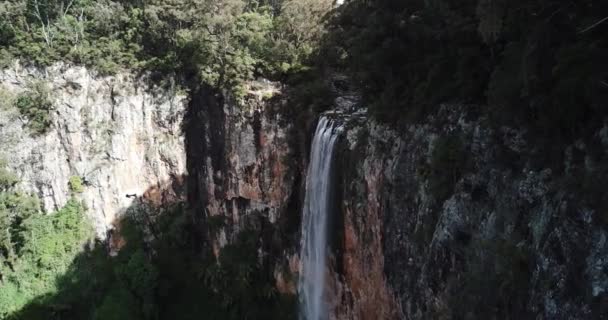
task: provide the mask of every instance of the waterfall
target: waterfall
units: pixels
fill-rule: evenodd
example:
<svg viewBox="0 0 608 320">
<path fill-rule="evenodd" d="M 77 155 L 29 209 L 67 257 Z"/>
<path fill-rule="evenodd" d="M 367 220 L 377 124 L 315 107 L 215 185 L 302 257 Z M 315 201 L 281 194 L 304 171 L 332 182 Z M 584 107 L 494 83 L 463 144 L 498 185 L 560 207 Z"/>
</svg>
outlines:
<svg viewBox="0 0 608 320">
<path fill-rule="evenodd" d="M 332 157 L 336 141 L 343 127 L 323 116 L 318 123 L 312 144 L 311 155 L 306 183 L 306 191 L 302 222 L 301 253 L 300 251 L 301 267 L 298 289 L 300 304 L 300 320 L 324 320 L 328 317 L 324 302 L 325 277 L 328 215 L 331 203 L 331 189 Z"/>
</svg>

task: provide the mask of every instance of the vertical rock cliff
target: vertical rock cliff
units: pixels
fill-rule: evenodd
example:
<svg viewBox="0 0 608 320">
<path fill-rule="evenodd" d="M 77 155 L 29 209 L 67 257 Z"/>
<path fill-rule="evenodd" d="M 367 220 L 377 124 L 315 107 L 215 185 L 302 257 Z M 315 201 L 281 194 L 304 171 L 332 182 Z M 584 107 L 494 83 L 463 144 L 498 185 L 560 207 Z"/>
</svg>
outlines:
<svg viewBox="0 0 608 320">
<path fill-rule="evenodd" d="M 608 312 L 608 207 L 602 188 L 608 161 L 608 128 L 573 143 L 552 145 L 554 160 L 544 152 L 548 149 L 527 132 L 516 128 L 499 127 L 462 106 L 443 106 L 440 111 L 418 124 L 396 128 L 376 122 L 364 113 L 332 112 L 326 114 L 345 126 L 334 147 L 332 170 L 333 183 L 327 239 L 328 254 L 325 299 L 331 319 L 467 319 L 490 318 L 602 319 Z M 0 156 L 19 177 L 21 190 L 38 194 L 47 212 L 60 208 L 70 197 L 69 178 L 78 176 L 85 185 L 82 195 L 99 237 L 104 239 L 114 220 L 135 201 L 126 195 L 147 196 L 159 201 L 182 194 L 186 184 L 189 206 L 201 234 L 200 238 L 216 256 L 246 231 L 255 230 L 258 259 L 280 293 L 296 294 L 303 204 L 310 145 L 315 121 L 308 110 L 293 111 L 279 84 L 263 81 L 251 82 L 245 100 L 237 102 L 230 95 L 204 86 L 191 90 L 189 99 L 172 88 L 145 85 L 147 79 L 124 74 L 103 78 L 81 67 L 57 65 L 44 70 L 16 66 L 0 71 L 0 85 L 5 95 L 15 97 L 40 80 L 48 85 L 52 93 L 52 123 L 48 132 L 37 136 L 28 129 L 28 120 L 10 105 L 0 110 Z M 338 99 L 336 105 L 350 109 L 353 101 Z"/>
<path fill-rule="evenodd" d="M 299 137 L 293 123 L 284 113 L 287 102 L 281 97 L 279 84 L 265 81 L 249 83 L 250 89 L 244 100 L 238 103 L 227 94 L 204 87 L 193 93 L 185 125 L 189 179 L 188 187 L 190 204 L 215 255 L 219 255 L 222 248 L 227 244 L 234 243 L 241 232 L 254 230 L 260 237 L 258 242 L 260 259 L 274 275 L 279 291 L 294 294 L 296 285 L 295 278 L 297 271 L 297 247 L 302 196 L 302 170 L 305 161 L 301 155 Z"/>
<path fill-rule="evenodd" d="M 419 125 L 413 125 L 397 130 L 369 121 L 353 123 L 343 141 L 343 151 L 338 157 L 342 187 L 338 213 L 343 225 L 335 252 L 335 277 L 338 282 L 334 314 L 337 319 L 412 319 L 489 318 L 599 319 L 605 316 L 608 304 L 608 234 L 605 216 L 605 197 L 588 192 L 595 185 L 592 177 L 603 171 L 607 148 L 605 133 L 599 132 L 590 140 L 580 140 L 572 145 L 558 146 L 565 162 L 541 161 L 544 146 L 535 145 L 527 132 L 505 127 L 495 128 L 485 120 L 469 116 L 465 108 L 444 106 L 440 112 Z"/>
<path fill-rule="evenodd" d="M 38 195 L 46 211 L 50 212 L 64 205 L 70 196 L 68 184 L 70 177 L 79 177 L 85 186 L 81 197 L 87 206 L 98 237 L 103 239 L 117 217 L 133 203 L 134 199 L 125 196 L 132 195 L 139 197 L 148 189 L 157 186 L 169 189 L 168 194 L 182 191 L 172 189 L 172 181 L 179 181 L 185 173 L 186 165 L 184 142 L 181 126 L 186 106 L 186 96 L 178 93 L 172 88 L 159 88 L 148 85 L 145 77 L 138 77 L 125 73 L 120 73 L 114 76 L 99 76 L 83 67 L 76 67 L 60 64 L 45 69 L 27 68 L 17 64 L 0 72 L 0 88 L 9 96 L 13 97 L 28 90 L 33 83 L 42 83 L 48 87 L 53 108 L 51 114 L 52 123 L 47 134 L 35 134 L 28 130 L 27 119 L 11 106 L 0 110 L 0 140 L 2 147 L 0 154 L 20 179 L 19 189 Z"/>
</svg>

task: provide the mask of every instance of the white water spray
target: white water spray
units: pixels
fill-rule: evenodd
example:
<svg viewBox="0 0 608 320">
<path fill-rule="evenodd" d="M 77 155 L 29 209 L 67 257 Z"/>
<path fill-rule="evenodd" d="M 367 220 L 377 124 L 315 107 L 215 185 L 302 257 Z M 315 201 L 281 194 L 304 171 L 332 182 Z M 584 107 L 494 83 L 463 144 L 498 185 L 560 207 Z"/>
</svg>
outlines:
<svg viewBox="0 0 608 320">
<path fill-rule="evenodd" d="M 303 212 L 301 248 L 300 256 L 301 262 L 301 268 L 298 289 L 300 301 L 300 320 L 324 320 L 328 317 L 324 299 L 328 217 L 331 203 L 331 187 L 332 159 L 335 143 L 343 128 L 324 116 L 319 122 L 313 140 L 306 184 L 306 192 Z"/>
</svg>

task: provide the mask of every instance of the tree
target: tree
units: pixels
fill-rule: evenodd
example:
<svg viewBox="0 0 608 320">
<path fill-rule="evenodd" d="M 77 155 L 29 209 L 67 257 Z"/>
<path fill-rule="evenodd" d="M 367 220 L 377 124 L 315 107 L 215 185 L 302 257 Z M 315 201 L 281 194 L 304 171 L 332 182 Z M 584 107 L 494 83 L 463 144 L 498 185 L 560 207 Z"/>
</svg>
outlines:
<svg viewBox="0 0 608 320">
<path fill-rule="evenodd" d="M 273 44 L 275 48 L 273 53 L 277 64 L 275 68 L 282 72 L 302 69 L 305 61 L 314 51 L 319 45 L 326 31 L 325 24 L 323 20 L 333 7 L 333 0 L 311 0 L 307 1 L 289 0 L 285 0 L 281 6 L 280 15 L 276 18 L 275 27 L 272 34 Z"/>
<path fill-rule="evenodd" d="M 40 26 L 47 46 L 52 47 L 54 39 L 56 35 L 55 24 L 56 20 L 65 20 L 70 10 L 74 4 L 76 0 L 28 0 L 28 12 Z"/>
<path fill-rule="evenodd" d="M 84 208 L 79 201 L 72 199 L 60 210 L 49 215 L 41 213 L 39 201 L 36 197 L 24 194 L 15 189 L 16 178 L 0 165 L 0 228 L 0 317 L 5 318 L 36 297 L 52 292 L 56 289 L 58 279 L 68 268 L 75 256 L 83 250 L 83 244 L 89 239 L 92 232 L 83 216 Z"/>
</svg>

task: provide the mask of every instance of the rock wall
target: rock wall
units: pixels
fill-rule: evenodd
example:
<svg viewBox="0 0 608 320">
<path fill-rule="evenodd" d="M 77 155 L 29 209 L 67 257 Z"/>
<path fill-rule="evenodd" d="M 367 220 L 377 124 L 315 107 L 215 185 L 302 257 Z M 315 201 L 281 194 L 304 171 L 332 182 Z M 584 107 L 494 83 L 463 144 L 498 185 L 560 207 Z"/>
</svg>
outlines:
<svg viewBox="0 0 608 320">
<path fill-rule="evenodd" d="M 226 244 L 233 243 L 240 232 L 252 227 L 263 233 L 272 233 L 270 238 L 262 239 L 260 243 L 260 259 L 267 256 L 272 260 L 271 264 L 281 264 L 288 270 L 296 248 L 294 240 L 298 238 L 301 195 L 301 183 L 302 162 L 294 138 L 294 126 L 280 111 L 287 103 L 278 94 L 278 85 L 266 82 L 256 82 L 249 85 L 263 89 L 251 90 L 243 102 L 238 103 L 230 99 L 229 95 L 204 87 L 193 95 L 187 122 L 188 169 L 190 173 L 189 194 L 190 203 L 211 241 L 212 249 L 217 256 Z M 276 275 L 278 286 L 293 293 L 295 287 L 292 280 L 288 281 L 280 267 Z M 276 93 L 276 97 L 271 99 L 263 97 L 262 90 Z"/>
<path fill-rule="evenodd" d="M 527 132 L 506 127 L 498 128 L 461 107 L 445 107 L 422 123 L 394 130 L 361 114 L 349 117 L 336 157 L 335 207 L 329 236 L 332 253 L 329 266 L 328 295 L 332 319 L 464 319 L 493 318 L 602 319 L 608 312 L 608 206 L 601 190 L 608 167 L 608 128 L 576 143 L 551 145 L 559 161 L 549 160 L 542 146 Z M 58 65 L 42 70 L 16 66 L 0 71 L 0 88 L 14 96 L 27 89 L 31 81 L 44 81 L 51 87 L 54 107 L 50 132 L 40 136 L 32 135 L 18 111 L 11 107 L 0 109 L 0 155 L 21 178 L 19 188 L 39 195 L 47 212 L 61 207 L 70 196 L 69 177 L 80 176 L 85 183 L 83 197 L 100 238 L 104 238 L 116 217 L 134 203 L 125 195 L 134 194 L 162 204 L 164 196 L 177 194 L 187 171 L 188 204 L 216 256 L 244 230 L 253 227 L 260 234 L 258 256 L 273 274 L 280 293 L 296 293 L 301 210 L 310 135 L 314 126 L 313 116 L 305 110 L 288 113 L 290 103 L 280 95 L 279 85 L 262 81 L 252 83 L 244 102 L 237 103 L 224 94 L 205 87 L 193 90 L 189 99 L 173 90 L 145 86 L 146 80 L 125 74 L 102 78 L 83 68 Z"/>
<path fill-rule="evenodd" d="M 606 312 L 608 287 L 608 252 L 606 220 L 601 192 L 584 193 L 599 188 L 585 177 L 602 176 L 608 153 L 604 130 L 591 139 L 553 147 L 565 162 L 557 165 L 542 154 L 545 149 L 524 131 L 506 127 L 496 128 L 487 119 L 475 117 L 462 106 L 445 107 L 421 124 L 394 129 L 371 120 L 363 114 L 347 116 L 337 113 L 347 124 L 336 158 L 336 202 L 329 235 L 332 252 L 329 268 L 327 301 L 333 319 L 448 319 L 505 318 L 598 319 Z M 300 220 L 305 169 L 308 157 L 303 136 L 312 134 L 314 120 L 296 128 L 294 118 L 280 111 L 289 106 L 286 101 L 249 96 L 243 108 L 211 89 L 203 89 L 191 101 L 187 139 L 191 197 L 217 254 L 246 227 L 250 217 L 261 217 L 266 223 L 260 227 L 273 235 L 259 239 L 259 257 L 273 268 L 277 287 L 281 293 L 295 293 L 297 275 Z"/>
<path fill-rule="evenodd" d="M 34 135 L 27 128 L 27 119 L 11 106 L 0 110 L 0 155 L 20 178 L 19 189 L 39 195 L 45 211 L 50 212 L 64 205 L 70 196 L 68 182 L 70 177 L 77 176 L 84 180 L 85 190 L 80 196 L 86 203 L 98 237 L 104 238 L 114 219 L 133 203 L 134 198 L 126 198 L 127 193 L 142 196 L 145 191 L 156 186 L 160 188 L 176 178 L 180 179 L 186 172 L 186 156 L 181 126 L 186 107 L 186 96 L 171 89 L 152 87 L 145 78 L 123 73 L 112 76 L 99 76 L 83 67 L 76 67 L 60 64 L 45 69 L 27 68 L 17 64 L 10 68 L 0 71 L 0 87 L 10 96 L 15 96 L 29 88 L 32 82 L 42 82 L 50 89 L 53 106 L 51 129 L 44 135 Z"/>
<path fill-rule="evenodd" d="M 608 222 L 605 215 L 606 199 L 601 192 L 589 191 L 601 186 L 590 177 L 603 177 L 607 156 L 607 145 L 602 132 L 587 140 L 582 139 L 571 145 L 557 145 L 565 163 L 543 162 L 545 146 L 535 145 L 526 132 L 504 127 L 495 130 L 486 120 L 467 116 L 466 108 L 443 107 L 441 112 L 419 125 L 412 125 L 397 131 L 368 120 L 352 124 L 343 141 L 343 152 L 337 159 L 342 165 L 339 209 L 336 215 L 343 225 L 332 231 L 339 236 L 334 267 L 337 290 L 334 313 L 335 319 L 475 319 L 482 318 L 605 319 L 608 309 Z"/>
</svg>

